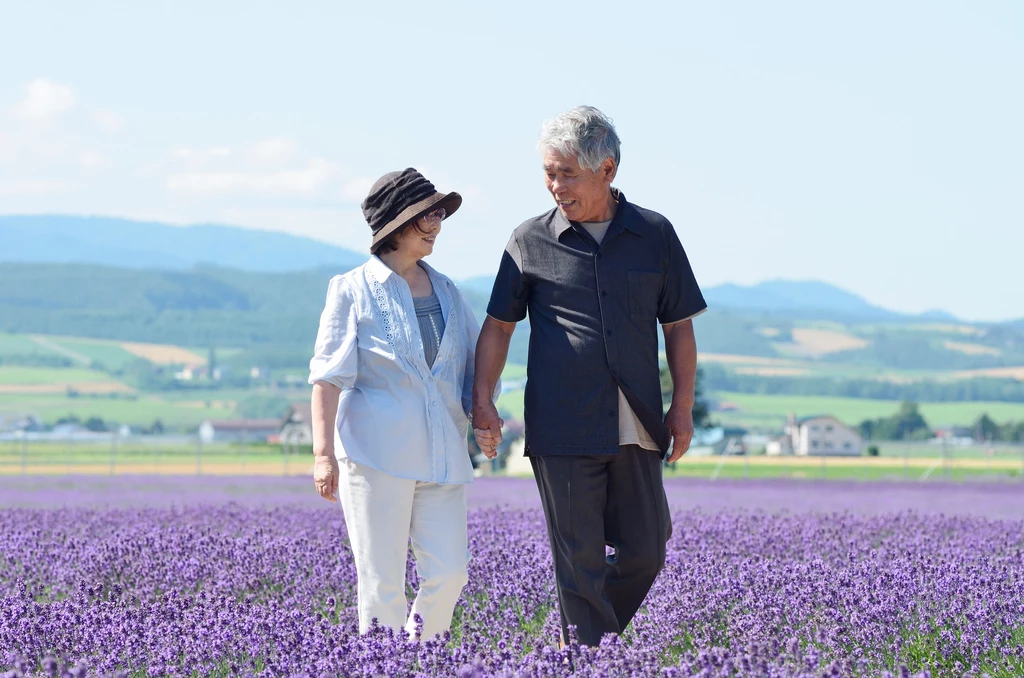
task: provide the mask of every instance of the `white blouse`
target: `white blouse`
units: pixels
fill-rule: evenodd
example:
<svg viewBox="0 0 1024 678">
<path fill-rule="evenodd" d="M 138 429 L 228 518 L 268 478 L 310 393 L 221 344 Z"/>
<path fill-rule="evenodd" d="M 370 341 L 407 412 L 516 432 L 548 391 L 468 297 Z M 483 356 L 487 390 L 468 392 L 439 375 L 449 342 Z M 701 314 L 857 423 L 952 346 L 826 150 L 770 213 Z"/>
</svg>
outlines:
<svg viewBox="0 0 1024 678">
<path fill-rule="evenodd" d="M 480 328 L 461 290 L 447 277 L 419 261 L 429 277 L 442 309 L 446 327 L 433 366 L 427 365 L 409 284 L 374 255 L 367 263 L 330 281 L 325 308 L 321 317 L 314 356 L 310 364 L 309 383 L 325 381 L 341 388 L 335 431 L 335 456 L 345 458 L 397 477 L 446 484 L 470 483 L 474 477 L 466 443 L 472 400 L 475 348 Z"/>
</svg>

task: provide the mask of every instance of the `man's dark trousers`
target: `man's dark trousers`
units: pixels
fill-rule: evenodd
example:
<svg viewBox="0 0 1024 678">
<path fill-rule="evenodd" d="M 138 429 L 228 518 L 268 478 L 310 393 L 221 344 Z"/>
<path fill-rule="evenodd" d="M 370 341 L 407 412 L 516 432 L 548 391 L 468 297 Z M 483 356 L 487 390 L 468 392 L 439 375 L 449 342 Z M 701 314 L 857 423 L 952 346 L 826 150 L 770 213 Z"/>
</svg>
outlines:
<svg viewBox="0 0 1024 678">
<path fill-rule="evenodd" d="M 563 638 L 568 639 L 568 626 L 575 625 L 580 644 L 597 645 L 604 634 L 622 632 L 636 613 L 665 562 L 666 543 L 673 530 L 663 484 L 661 455 L 657 452 L 630 445 L 620 447 L 618 455 L 583 455 L 530 457 L 543 504 L 553 556 Z M 614 554 L 606 555 L 606 544 L 614 549 Z"/>
</svg>

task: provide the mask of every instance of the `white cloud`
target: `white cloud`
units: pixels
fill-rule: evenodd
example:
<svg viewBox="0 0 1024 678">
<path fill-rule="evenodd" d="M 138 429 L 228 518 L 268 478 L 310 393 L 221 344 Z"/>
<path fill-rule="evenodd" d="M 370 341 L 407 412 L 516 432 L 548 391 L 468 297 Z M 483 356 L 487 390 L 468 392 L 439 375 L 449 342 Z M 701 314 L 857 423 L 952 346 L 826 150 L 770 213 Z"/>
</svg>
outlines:
<svg viewBox="0 0 1024 678">
<path fill-rule="evenodd" d="M 48 195 L 66 192 L 76 187 L 73 183 L 65 181 L 39 179 L 41 180 L 26 180 L 0 181 L 0 195 L 17 197 Z"/>
<path fill-rule="evenodd" d="M 184 172 L 171 174 L 166 181 L 167 188 L 174 192 L 200 194 L 226 194 L 251 193 L 285 195 L 312 195 L 324 186 L 336 170 L 335 165 L 327 160 L 315 158 L 308 161 L 303 168 L 266 172 L 222 171 L 196 172 Z"/>
<path fill-rule="evenodd" d="M 182 148 L 174 149 L 171 153 L 172 160 L 179 161 L 186 161 L 194 166 L 200 166 L 216 159 L 231 156 L 231 149 L 226 147 L 215 147 L 204 149 L 196 149 L 185 147 Z"/>
<path fill-rule="evenodd" d="M 72 109 L 75 104 L 75 98 L 72 91 L 69 87 L 41 78 L 29 84 L 26 88 L 26 97 L 14 107 L 13 111 L 16 116 L 28 119 L 44 119 L 52 117 Z"/>
<path fill-rule="evenodd" d="M 292 156 L 296 147 L 292 140 L 285 138 L 272 138 L 254 144 L 247 150 L 250 157 L 257 161 L 271 163 L 286 160 Z"/>
<path fill-rule="evenodd" d="M 99 109 L 94 111 L 92 118 L 95 124 L 107 132 L 115 132 L 120 130 L 123 125 L 123 119 L 108 110 Z"/>
<path fill-rule="evenodd" d="M 102 154 L 92 151 L 88 151 L 79 155 L 79 164 L 83 167 L 89 169 L 93 169 L 101 167 L 106 164 L 106 160 Z"/>
<path fill-rule="evenodd" d="M 284 137 L 276 137 L 237 147 L 218 146 L 201 149 L 183 146 L 173 150 L 162 171 L 165 175 L 165 187 L 176 194 L 189 194 L 207 197 L 249 195 L 267 196 L 324 197 L 330 182 L 336 179 L 338 168 L 332 161 L 316 157 L 302 157 L 297 151 L 295 141 Z"/>
<path fill-rule="evenodd" d="M 361 178 L 348 182 L 342 189 L 342 197 L 348 201 L 361 202 L 368 194 L 375 181 L 374 179 Z"/>
</svg>

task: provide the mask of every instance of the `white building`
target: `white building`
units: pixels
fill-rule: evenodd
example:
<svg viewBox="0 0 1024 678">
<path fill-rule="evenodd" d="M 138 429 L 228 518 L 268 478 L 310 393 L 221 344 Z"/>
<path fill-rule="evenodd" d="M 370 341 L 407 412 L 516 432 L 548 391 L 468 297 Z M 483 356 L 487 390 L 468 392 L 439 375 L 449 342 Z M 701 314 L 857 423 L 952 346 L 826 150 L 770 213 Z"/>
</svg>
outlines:
<svg viewBox="0 0 1024 678">
<path fill-rule="evenodd" d="M 280 442 L 286 452 L 296 452 L 299 447 L 312 445 L 313 441 L 311 404 L 308 400 L 301 403 L 292 404 L 286 412 L 280 425 Z"/>
<path fill-rule="evenodd" d="M 794 416 L 790 415 L 782 437 L 769 441 L 766 447 L 766 454 L 774 455 L 821 456 L 858 456 L 862 454 L 863 440 L 857 431 L 844 424 L 834 417 L 829 415 L 807 417 L 797 420 Z"/>
<path fill-rule="evenodd" d="M 280 419 L 243 419 L 241 420 L 208 420 L 201 423 L 198 431 L 200 440 L 204 443 L 225 442 L 230 443 L 253 442 L 267 442 L 270 437 L 276 438 L 280 430 Z"/>
</svg>

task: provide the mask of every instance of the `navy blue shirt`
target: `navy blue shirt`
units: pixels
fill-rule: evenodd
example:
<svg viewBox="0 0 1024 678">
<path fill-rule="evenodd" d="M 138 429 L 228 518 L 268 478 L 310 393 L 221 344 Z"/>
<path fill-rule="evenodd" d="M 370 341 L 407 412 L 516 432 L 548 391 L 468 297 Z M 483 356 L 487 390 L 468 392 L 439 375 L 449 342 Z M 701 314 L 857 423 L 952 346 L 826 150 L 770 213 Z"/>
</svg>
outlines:
<svg viewBox="0 0 1024 678">
<path fill-rule="evenodd" d="M 672 440 L 664 421 L 658 354 L 658 325 L 689 319 L 707 308 L 683 248 L 669 220 L 657 213 L 628 203 L 622 193 L 614 189 L 618 199 L 618 209 L 600 245 L 577 223 L 568 221 L 557 208 L 523 223 L 514 232 L 504 252 L 488 306 L 488 315 L 502 322 L 519 322 L 529 314 L 531 328 L 525 398 L 526 454 L 530 456 L 608 454 L 618 453 L 618 391 L 620 387 L 641 423 L 665 454 Z"/>
</svg>

